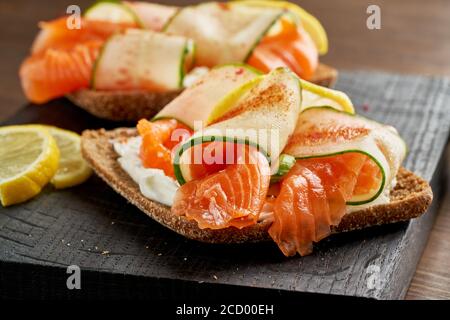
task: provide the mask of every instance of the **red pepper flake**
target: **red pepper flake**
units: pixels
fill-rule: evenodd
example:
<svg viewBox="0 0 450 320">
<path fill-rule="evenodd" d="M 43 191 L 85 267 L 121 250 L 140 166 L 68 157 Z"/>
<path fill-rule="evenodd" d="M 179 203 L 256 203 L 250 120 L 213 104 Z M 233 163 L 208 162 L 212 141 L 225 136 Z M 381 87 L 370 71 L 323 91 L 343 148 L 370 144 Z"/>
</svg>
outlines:
<svg viewBox="0 0 450 320">
<path fill-rule="evenodd" d="M 243 74 L 244 70 L 243 68 L 238 68 L 235 72 L 236 75 L 240 75 Z"/>
<path fill-rule="evenodd" d="M 369 110 L 370 108 L 368 104 L 364 103 L 361 107 L 364 112 L 370 111 Z"/>
</svg>

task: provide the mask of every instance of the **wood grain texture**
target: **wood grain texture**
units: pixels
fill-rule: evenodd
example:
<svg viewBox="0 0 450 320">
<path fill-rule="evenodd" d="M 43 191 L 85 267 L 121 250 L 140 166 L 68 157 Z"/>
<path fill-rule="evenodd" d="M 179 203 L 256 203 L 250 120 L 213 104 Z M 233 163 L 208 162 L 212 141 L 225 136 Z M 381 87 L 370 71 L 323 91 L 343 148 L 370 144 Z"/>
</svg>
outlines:
<svg viewBox="0 0 450 320">
<path fill-rule="evenodd" d="M 423 255 L 418 266 L 406 297 L 406 299 L 450 299 L 450 239 L 449 235 L 450 223 L 450 194 L 447 190 L 439 210 L 434 226 Z M 447 175 L 445 180 L 446 186 L 450 185 L 450 162 L 447 162 Z M 447 149 L 447 159 L 450 159 L 450 148 Z"/>
<path fill-rule="evenodd" d="M 153 286 L 162 279 L 172 282 L 175 289 L 172 295 L 177 296 L 180 286 L 189 291 L 193 283 L 215 286 L 216 295 L 220 295 L 225 287 L 236 286 L 266 290 L 279 290 L 288 294 L 311 293 L 345 295 L 383 299 L 402 298 L 405 294 L 434 219 L 433 210 L 409 223 L 401 223 L 333 236 L 318 244 L 312 256 L 285 259 L 273 243 L 237 245 L 208 245 L 190 241 L 162 227 L 125 201 L 98 178 L 93 177 L 90 181 L 76 188 L 60 191 L 48 190 L 34 200 L 22 205 L 0 210 L 0 260 L 8 265 L 7 270 L 25 263 L 63 268 L 71 264 L 77 264 L 84 270 L 98 271 L 88 279 L 99 282 L 103 274 L 140 277 Z M 410 147 L 410 154 L 405 163 L 406 166 L 431 181 L 448 138 L 450 119 L 447 107 L 450 102 L 450 80 L 436 77 L 401 76 L 382 73 L 342 72 L 336 87 L 348 92 L 361 114 L 396 126 Z M 78 131 L 86 127 L 112 126 L 92 117 L 64 100 L 58 100 L 39 108 L 29 106 L 9 123 L 40 122 L 55 124 Z M 379 267 L 380 286 L 373 288 L 367 285 L 371 266 Z M 132 282 L 122 284 L 126 291 Z"/>
<path fill-rule="evenodd" d="M 342 0 L 332 1 L 302 0 L 300 4 L 319 18 L 327 30 L 330 38 L 330 53 L 322 60 L 338 68 L 359 69 L 380 69 L 398 72 L 450 75 L 450 64 L 448 60 L 450 53 L 450 22 L 448 18 L 450 11 L 450 2 L 443 0 L 428 0 L 425 6 L 421 0 L 410 0 L 407 4 L 400 0 L 380 1 Z M 0 4 L 0 91 L 0 121 L 4 120 L 21 108 L 25 101 L 21 91 L 17 72 L 20 62 L 25 56 L 36 31 L 36 21 L 48 19 L 64 13 L 65 9 L 73 1 L 63 0 L 43 0 L 38 2 L 30 0 L 1 1 Z M 439 219 L 434 228 L 429 245 L 417 273 L 418 285 L 413 284 L 408 297 L 421 298 L 443 297 L 450 291 L 448 271 L 449 234 L 450 222 L 446 219 Z M 59 122 L 61 126 L 78 130 L 84 127 L 97 128 L 101 125 L 92 118 L 87 118 L 83 124 L 72 121 L 80 112 L 74 108 L 64 107 L 65 118 L 57 119 L 61 101 L 56 101 L 44 108 L 28 109 L 22 113 L 21 121 L 26 122 L 38 119 L 51 123 Z M 366 9 L 369 4 L 379 4 L 382 11 L 382 29 L 375 31 L 365 29 Z M 15 229 L 20 225 L 19 232 L 25 233 L 23 238 L 13 239 L 27 243 L 31 240 L 26 237 L 28 229 L 33 230 L 39 235 L 39 229 L 18 220 L 7 228 Z M 447 195 L 446 206 L 439 212 L 441 216 L 449 213 L 449 198 Z M 78 0 L 77 4 L 85 9 L 91 0 Z M 163 1 L 170 3 L 182 4 L 196 1 Z M 9 252 L 12 248 L 1 246 L 0 252 Z M 54 273 L 48 272 L 45 280 L 50 281 Z M 111 123 L 102 123 L 108 128 L 113 128 Z M 135 281 L 136 286 L 142 282 Z M 13 274 L 8 274 L 13 279 Z"/>
</svg>

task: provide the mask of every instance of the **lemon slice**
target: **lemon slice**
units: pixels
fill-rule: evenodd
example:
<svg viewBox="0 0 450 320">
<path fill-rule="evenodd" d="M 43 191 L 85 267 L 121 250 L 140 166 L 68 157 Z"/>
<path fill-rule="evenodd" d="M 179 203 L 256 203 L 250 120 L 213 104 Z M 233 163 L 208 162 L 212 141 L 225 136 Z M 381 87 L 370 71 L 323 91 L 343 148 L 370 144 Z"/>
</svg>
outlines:
<svg viewBox="0 0 450 320">
<path fill-rule="evenodd" d="M 3 206 L 7 206 L 25 201 L 37 195 L 53 176 L 57 170 L 59 158 L 59 151 L 55 141 L 48 131 L 44 127 L 37 125 L 20 125 L 16 126 L 8 126 L 0 128 L 0 200 Z"/>
<path fill-rule="evenodd" d="M 325 55 L 328 51 L 328 40 L 327 35 L 323 27 L 319 21 L 312 15 L 296 4 L 285 1 L 261 0 L 241 0 L 239 1 L 235 1 L 234 4 L 241 4 L 255 6 L 260 6 L 280 8 L 286 9 L 292 12 L 298 16 L 304 29 L 306 30 L 316 45 L 317 48 L 320 55 Z"/>
<path fill-rule="evenodd" d="M 91 168 L 87 165 L 86 161 L 82 158 L 80 148 L 80 136 L 74 132 L 61 129 L 54 127 L 48 127 L 51 134 L 54 138 L 60 151 L 60 158 L 58 170 L 50 182 L 58 189 L 66 188 L 80 184 L 87 180 L 91 176 L 92 172 Z"/>
<path fill-rule="evenodd" d="M 302 79 L 299 79 L 302 87 L 302 111 L 312 107 L 324 107 L 328 106 L 337 110 L 346 112 L 352 114 L 356 113 L 355 112 L 353 104 L 349 97 L 343 92 L 331 89 L 317 85 Z"/>
</svg>

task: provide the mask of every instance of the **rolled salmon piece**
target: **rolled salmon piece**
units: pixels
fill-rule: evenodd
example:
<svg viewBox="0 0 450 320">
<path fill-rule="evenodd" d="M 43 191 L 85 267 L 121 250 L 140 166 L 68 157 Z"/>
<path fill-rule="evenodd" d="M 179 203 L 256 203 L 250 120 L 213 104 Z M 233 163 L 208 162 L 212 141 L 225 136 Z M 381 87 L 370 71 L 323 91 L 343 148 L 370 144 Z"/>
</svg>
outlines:
<svg viewBox="0 0 450 320">
<path fill-rule="evenodd" d="M 271 170 L 285 146 L 295 127 L 300 110 L 301 100 L 301 87 L 298 79 L 289 69 L 279 68 L 266 75 L 256 77 L 228 94 L 216 105 L 206 127 L 196 132 L 177 149 L 174 161 L 174 169 L 176 178 L 181 185 L 175 196 L 172 212 L 177 215 L 182 215 L 197 222 L 200 228 L 220 229 L 230 227 L 242 228 L 256 223 L 265 203 L 270 183 Z"/>
<path fill-rule="evenodd" d="M 389 202 L 389 193 L 395 184 L 395 178 L 406 153 L 405 143 L 394 128 L 362 117 L 350 114 L 328 107 L 314 107 L 300 113 L 294 132 L 282 153 L 295 157 L 296 162 L 279 183 L 279 191 L 273 204 L 273 222 L 269 229 L 269 234 L 286 256 L 291 256 L 297 254 L 306 255 L 312 252 L 313 244 L 328 236 L 331 232 L 331 226 L 338 225 L 345 213 Z"/>
</svg>

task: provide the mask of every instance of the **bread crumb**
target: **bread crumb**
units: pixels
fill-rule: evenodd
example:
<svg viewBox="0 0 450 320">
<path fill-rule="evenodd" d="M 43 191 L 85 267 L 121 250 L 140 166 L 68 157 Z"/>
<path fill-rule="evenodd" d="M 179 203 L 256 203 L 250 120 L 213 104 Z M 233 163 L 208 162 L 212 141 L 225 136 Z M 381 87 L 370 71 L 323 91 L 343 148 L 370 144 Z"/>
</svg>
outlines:
<svg viewBox="0 0 450 320">
<path fill-rule="evenodd" d="M 110 252 L 111 251 L 105 250 L 100 254 L 105 255 L 106 255 L 110 253 Z"/>
</svg>

